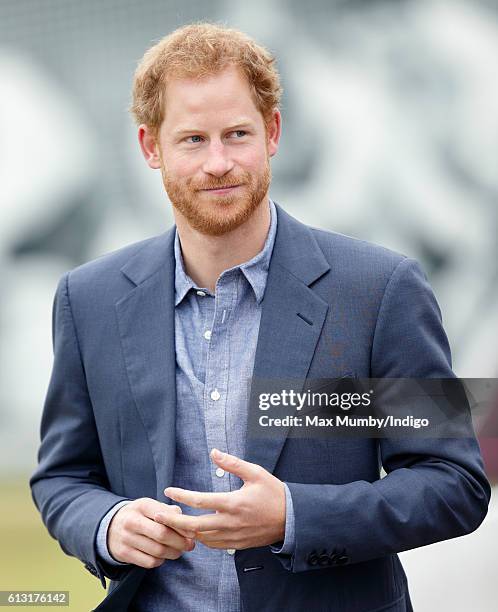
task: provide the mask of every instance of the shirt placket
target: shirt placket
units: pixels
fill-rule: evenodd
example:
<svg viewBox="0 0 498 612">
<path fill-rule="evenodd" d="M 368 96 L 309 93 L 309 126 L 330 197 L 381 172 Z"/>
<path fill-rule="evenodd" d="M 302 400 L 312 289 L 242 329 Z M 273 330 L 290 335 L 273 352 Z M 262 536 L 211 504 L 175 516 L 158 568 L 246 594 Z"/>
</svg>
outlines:
<svg viewBox="0 0 498 612">
<path fill-rule="evenodd" d="M 215 295 L 215 308 L 211 328 L 204 331 L 205 341 L 209 343 L 208 348 L 206 366 L 204 400 L 207 445 L 209 450 L 215 447 L 224 452 L 228 452 L 228 441 L 226 427 L 226 417 L 229 374 L 229 325 L 236 297 L 237 288 L 235 274 L 231 272 L 227 275 L 221 277 L 217 283 Z M 217 492 L 230 491 L 230 484 L 228 476 L 223 470 L 212 464 L 212 479 L 213 491 Z"/>
<path fill-rule="evenodd" d="M 237 295 L 237 271 L 232 271 L 220 277 L 217 283 L 215 294 L 215 309 L 211 328 L 204 332 L 205 341 L 209 342 L 207 356 L 205 382 L 204 401 L 207 445 L 209 450 L 216 448 L 224 452 L 228 452 L 228 434 L 226 430 L 226 417 L 229 375 L 229 334 L 230 322 L 236 301 Z M 227 577 L 235 572 L 233 556 L 234 550 L 222 550 L 218 589 L 218 608 L 220 612 L 225 610 L 232 597 L 229 586 L 230 581 Z M 221 468 L 210 462 L 211 469 L 212 491 L 217 492 L 230 492 L 230 475 Z"/>
</svg>

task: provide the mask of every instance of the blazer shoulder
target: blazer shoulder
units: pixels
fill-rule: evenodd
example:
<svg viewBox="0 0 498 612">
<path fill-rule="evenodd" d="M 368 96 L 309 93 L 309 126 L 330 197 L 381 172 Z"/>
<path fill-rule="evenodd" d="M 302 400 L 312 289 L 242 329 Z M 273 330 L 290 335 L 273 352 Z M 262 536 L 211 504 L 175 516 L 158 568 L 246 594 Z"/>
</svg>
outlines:
<svg viewBox="0 0 498 612">
<path fill-rule="evenodd" d="M 400 253 L 380 245 L 333 231 L 309 226 L 311 231 L 317 243 L 331 267 L 341 269 L 348 272 L 353 271 L 360 274 L 391 275 L 400 263 L 408 259 L 407 255 Z"/>
<path fill-rule="evenodd" d="M 168 232 L 163 234 L 142 240 L 128 245 L 83 264 L 71 270 L 64 275 L 59 283 L 59 287 L 66 287 L 67 294 L 74 309 L 78 310 L 78 306 L 86 311 L 92 311 L 96 308 L 100 308 L 106 304 L 113 304 L 129 293 L 130 289 L 136 284 L 123 272 L 126 266 L 133 262 L 139 262 L 139 268 L 146 270 L 151 267 L 158 268 L 164 260 L 166 249 Z"/>
<path fill-rule="evenodd" d="M 90 283 L 100 283 L 108 281 L 119 272 L 124 265 L 141 251 L 146 248 L 152 246 L 163 238 L 164 234 L 152 237 L 127 245 L 116 250 L 100 256 L 76 267 L 68 272 L 69 280 L 72 286 L 75 287 L 82 285 L 86 286 Z"/>
</svg>

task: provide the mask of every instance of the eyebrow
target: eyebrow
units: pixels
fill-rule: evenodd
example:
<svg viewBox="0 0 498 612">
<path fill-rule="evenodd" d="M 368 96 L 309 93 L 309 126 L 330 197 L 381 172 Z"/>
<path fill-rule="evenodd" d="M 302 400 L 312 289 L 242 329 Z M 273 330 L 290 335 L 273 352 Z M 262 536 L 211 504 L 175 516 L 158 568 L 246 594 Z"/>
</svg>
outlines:
<svg viewBox="0 0 498 612">
<path fill-rule="evenodd" d="M 181 127 L 173 131 L 173 136 L 179 136 L 183 134 L 191 133 L 201 133 L 205 130 L 195 128 Z M 252 122 L 248 120 L 249 121 L 243 121 L 232 126 L 226 128 L 222 131 L 231 131 L 243 128 L 251 127 L 253 126 Z"/>
</svg>

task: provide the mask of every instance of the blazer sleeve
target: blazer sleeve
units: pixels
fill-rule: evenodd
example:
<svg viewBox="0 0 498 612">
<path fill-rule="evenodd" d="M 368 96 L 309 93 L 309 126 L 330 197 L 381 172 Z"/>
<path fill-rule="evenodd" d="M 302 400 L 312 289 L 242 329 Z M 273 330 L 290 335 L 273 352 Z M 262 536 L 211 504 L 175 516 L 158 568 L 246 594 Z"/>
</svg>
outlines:
<svg viewBox="0 0 498 612">
<path fill-rule="evenodd" d="M 54 302 L 52 326 L 54 357 L 53 368 L 44 406 L 41 424 L 41 443 L 38 455 L 38 467 L 29 481 L 33 499 L 51 536 L 57 540 L 65 553 L 80 559 L 92 574 L 99 577 L 105 589 L 105 576 L 118 580 L 124 571 L 120 568 L 114 568 L 103 563 L 96 553 L 95 541 L 100 521 L 113 506 L 126 498 L 111 493 L 104 465 L 91 402 L 88 391 L 71 309 L 68 287 L 69 272 L 59 282 Z"/>
<path fill-rule="evenodd" d="M 310 555 L 332 546 L 339 551 L 339 565 L 361 562 L 470 533 L 478 527 L 486 515 L 490 496 L 490 487 L 484 472 L 480 451 L 469 413 L 465 435 L 459 438 L 434 438 L 412 437 L 379 439 L 379 454 L 386 476 L 373 482 L 357 481 L 339 485 L 318 485 L 287 482 L 292 498 L 295 516 L 295 550 L 292 559 L 279 559 L 287 569 L 296 572 L 322 569 L 320 564 L 310 562 Z M 442 324 L 440 311 L 432 291 L 418 263 L 406 257 L 397 265 L 385 289 L 378 314 L 371 351 L 371 377 L 440 378 L 452 377 L 450 349 Z"/>
</svg>

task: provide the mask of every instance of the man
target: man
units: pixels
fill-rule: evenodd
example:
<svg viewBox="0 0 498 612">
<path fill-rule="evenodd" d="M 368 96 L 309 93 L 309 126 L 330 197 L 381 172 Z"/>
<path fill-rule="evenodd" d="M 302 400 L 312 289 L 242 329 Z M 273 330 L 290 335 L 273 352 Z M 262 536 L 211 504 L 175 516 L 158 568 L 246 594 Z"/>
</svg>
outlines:
<svg viewBox="0 0 498 612">
<path fill-rule="evenodd" d="M 300 380 L 344 377 L 452 377 L 449 350 L 435 299 L 417 263 L 378 246 L 302 225 L 269 199 L 270 159 L 277 151 L 281 130 L 279 77 L 270 54 L 242 33 L 210 24 L 195 24 L 175 31 L 146 53 L 135 75 L 133 108 L 141 148 L 149 167 L 160 169 L 177 225 L 166 234 L 127 247 L 67 273 L 58 286 L 54 311 L 54 367 L 43 415 L 39 466 L 31 480 L 33 497 L 46 525 L 66 553 L 79 557 L 105 587 L 105 576 L 111 578 L 109 594 L 97 610 L 330 610 L 334 611 L 411 610 L 406 579 L 396 552 L 471 532 L 485 517 L 490 492 L 472 429 L 461 439 L 305 439 L 281 436 L 263 440 L 249 435 L 247 380 L 253 377 Z M 381 463 L 388 476 L 380 478 Z"/>
</svg>

